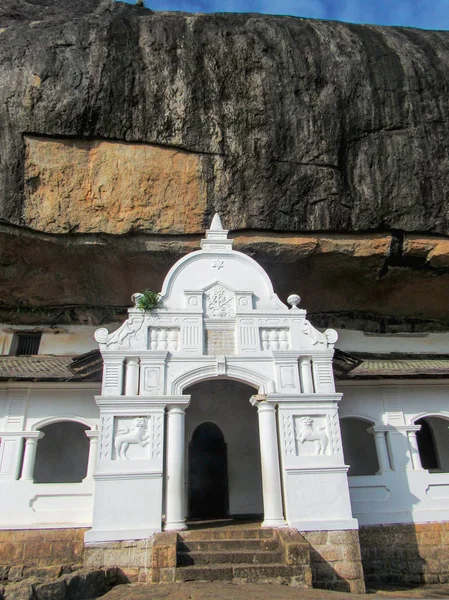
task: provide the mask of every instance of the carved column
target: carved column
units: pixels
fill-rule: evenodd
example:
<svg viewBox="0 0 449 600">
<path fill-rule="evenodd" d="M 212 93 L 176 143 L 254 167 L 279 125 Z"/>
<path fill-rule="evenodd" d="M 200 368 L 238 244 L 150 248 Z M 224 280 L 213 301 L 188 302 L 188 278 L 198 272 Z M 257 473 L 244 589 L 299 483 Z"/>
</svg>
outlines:
<svg viewBox="0 0 449 600">
<path fill-rule="evenodd" d="M 306 394 L 314 392 L 313 380 L 312 376 L 311 363 L 311 359 L 307 357 L 301 357 L 300 360 L 300 370 L 301 388 L 302 392 Z"/>
<path fill-rule="evenodd" d="M 24 456 L 23 461 L 22 472 L 20 480 L 24 480 L 33 481 L 36 454 L 38 441 L 43 438 L 45 434 L 39 431 L 27 433 L 25 439 Z"/>
<path fill-rule="evenodd" d="M 166 473 L 166 515 L 165 530 L 170 531 L 183 530 L 187 528 L 185 522 L 184 497 L 184 468 L 185 458 L 184 454 L 185 442 L 185 406 L 169 406 L 167 412 L 167 450 Z"/>
<path fill-rule="evenodd" d="M 86 430 L 85 434 L 89 439 L 89 450 L 87 470 L 86 474 L 85 479 L 89 479 L 93 477 L 95 470 L 97 454 L 97 450 L 99 434 L 99 430 Z"/>
<path fill-rule="evenodd" d="M 368 432 L 372 434 L 374 438 L 377 455 L 379 466 L 379 472 L 383 473 L 391 471 L 390 461 L 388 451 L 386 439 L 386 435 L 388 428 L 381 426 L 373 426 L 368 429 Z"/>
<path fill-rule="evenodd" d="M 406 427 L 408 440 L 409 444 L 411 458 L 411 462 L 414 470 L 421 471 L 419 470 L 424 470 L 422 466 L 421 460 L 418 447 L 416 433 L 421 429 L 421 425 L 412 425 Z"/>
<path fill-rule="evenodd" d="M 252 405 L 257 404 L 259 428 L 261 461 L 263 495 L 264 517 L 262 527 L 281 527 L 286 525 L 284 518 L 280 475 L 279 458 L 275 407 L 267 401 L 257 401 L 252 400 Z"/>
<path fill-rule="evenodd" d="M 139 361 L 136 357 L 131 357 L 126 360 L 125 385 L 125 395 L 129 396 L 138 395 L 139 391 Z"/>
</svg>

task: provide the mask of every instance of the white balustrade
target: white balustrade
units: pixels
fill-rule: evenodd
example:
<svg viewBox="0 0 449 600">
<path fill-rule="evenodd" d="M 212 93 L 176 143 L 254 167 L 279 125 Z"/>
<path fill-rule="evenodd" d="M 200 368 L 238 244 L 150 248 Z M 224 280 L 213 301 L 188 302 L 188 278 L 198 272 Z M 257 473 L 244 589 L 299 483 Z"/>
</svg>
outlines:
<svg viewBox="0 0 449 600">
<path fill-rule="evenodd" d="M 149 334 L 149 348 L 152 350 L 177 352 L 179 349 L 179 328 L 157 328 L 151 327 Z"/>
<path fill-rule="evenodd" d="M 261 342 L 261 346 L 262 350 L 276 351 L 281 350 L 290 350 L 289 332 L 287 328 L 262 328 L 260 331 Z"/>
</svg>

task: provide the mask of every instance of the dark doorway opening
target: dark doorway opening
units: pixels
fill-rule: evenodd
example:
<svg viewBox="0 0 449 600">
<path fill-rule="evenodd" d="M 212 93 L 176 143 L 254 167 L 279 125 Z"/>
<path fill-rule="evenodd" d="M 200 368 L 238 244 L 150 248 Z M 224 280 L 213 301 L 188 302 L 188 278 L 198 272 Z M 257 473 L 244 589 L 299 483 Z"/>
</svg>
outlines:
<svg viewBox="0 0 449 600">
<path fill-rule="evenodd" d="M 227 467 L 227 449 L 222 432 L 218 426 L 210 422 L 204 422 L 195 429 L 189 447 L 188 484 L 188 496 L 189 518 L 198 519 L 225 518 L 228 514 L 228 490 Z"/>
</svg>

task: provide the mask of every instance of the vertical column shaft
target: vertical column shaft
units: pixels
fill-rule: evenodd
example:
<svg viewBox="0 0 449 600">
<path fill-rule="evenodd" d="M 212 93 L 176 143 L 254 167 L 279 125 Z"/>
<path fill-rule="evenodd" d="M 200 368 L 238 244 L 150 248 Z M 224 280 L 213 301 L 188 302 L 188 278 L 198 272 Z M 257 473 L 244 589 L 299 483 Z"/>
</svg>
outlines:
<svg viewBox="0 0 449 600">
<path fill-rule="evenodd" d="M 280 476 L 279 457 L 277 434 L 275 406 L 265 401 L 264 401 L 257 404 L 260 441 L 261 465 L 263 494 L 264 516 L 262 527 L 281 527 L 286 525 L 283 513 L 282 496 Z"/>
<path fill-rule="evenodd" d="M 312 376 L 311 363 L 311 359 L 306 357 L 302 357 L 304 358 L 300 358 L 300 372 L 301 386 L 302 392 L 306 394 L 314 392 L 313 380 Z"/>
<path fill-rule="evenodd" d="M 22 472 L 20 480 L 24 480 L 33 481 L 35 462 L 37 447 L 38 440 L 44 436 L 44 433 L 37 431 L 32 434 L 28 434 L 25 439 L 24 456 L 23 461 Z"/>
<path fill-rule="evenodd" d="M 125 395 L 129 396 L 134 395 L 138 395 L 139 389 L 139 362 L 137 358 L 131 357 L 126 360 L 125 383 Z"/>
<path fill-rule="evenodd" d="M 166 473 L 166 514 L 165 531 L 187 529 L 185 522 L 184 497 L 184 465 L 185 459 L 184 455 L 185 441 L 185 408 L 181 406 L 169 406 L 167 413 L 167 450 Z"/>
<path fill-rule="evenodd" d="M 422 426 L 418 425 L 414 426 L 407 427 L 407 434 L 409 445 L 412 465 L 414 470 L 423 470 L 420 456 L 418 447 L 416 434 Z"/>
<path fill-rule="evenodd" d="M 86 479 L 93 477 L 95 470 L 96 463 L 98 442 L 99 432 L 98 430 L 86 430 L 85 434 L 89 439 L 89 450 L 87 470 L 86 475 Z"/>
<path fill-rule="evenodd" d="M 379 471 L 382 473 L 392 470 L 391 469 L 386 439 L 386 430 L 383 428 L 378 428 L 375 425 L 367 430 L 374 436 L 376 450 L 379 466 Z"/>
</svg>

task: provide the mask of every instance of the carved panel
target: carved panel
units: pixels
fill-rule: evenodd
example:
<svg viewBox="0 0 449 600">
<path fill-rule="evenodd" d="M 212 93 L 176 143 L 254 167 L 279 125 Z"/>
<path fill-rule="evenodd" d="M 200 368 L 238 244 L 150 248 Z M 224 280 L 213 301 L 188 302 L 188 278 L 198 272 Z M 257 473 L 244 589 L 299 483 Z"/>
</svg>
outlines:
<svg viewBox="0 0 449 600">
<path fill-rule="evenodd" d="M 281 350 L 290 350 L 290 345 L 289 332 L 288 328 L 261 328 L 260 331 L 261 345 L 261 349 L 264 350 L 276 351 Z"/>
<path fill-rule="evenodd" d="M 104 387 L 105 391 L 114 391 L 119 394 L 121 393 L 121 389 L 123 374 L 123 361 L 117 361 L 115 362 L 105 362 L 104 369 Z"/>
<path fill-rule="evenodd" d="M 285 447 L 285 451 L 287 455 L 296 455 L 295 440 L 295 434 L 294 429 L 293 418 L 291 414 L 283 415 L 283 431 Z"/>
<path fill-rule="evenodd" d="M 187 318 L 183 320 L 182 337 L 183 339 L 182 344 L 184 352 L 193 352 L 198 353 L 200 349 L 200 331 L 199 320 L 196 318 Z"/>
<path fill-rule="evenodd" d="M 163 415 L 158 415 L 152 418 L 153 424 L 152 450 L 152 457 L 157 458 L 161 455 L 162 451 L 162 445 L 163 423 Z"/>
<path fill-rule="evenodd" d="M 294 416 L 294 422 L 296 445 L 296 454 L 300 456 L 305 455 L 322 455 L 329 454 L 329 438 L 327 425 L 325 416 Z"/>
<path fill-rule="evenodd" d="M 14 473 L 15 469 L 17 454 L 20 447 L 19 445 L 21 441 L 20 438 L 0 438 L 0 478 L 10 478 L 15 479 L 17 475 Z"/>
<path fill-rule="evenodd" d="M 243 352 L 256 352 L 259 348 L 257 330 L 254 320 L 245 320 L 240 321 L 240 333 L 241 347 Z"/>
<path fill-rule="evenodd" d="M 9 390 L 8 395 L 5 419 L 6 430 L 11 431 L 18 431 L 22 430 L 25 421 L 26 405 L 26 397 L 27 391 L 18 389 L 16 390 Z"/>
<path fill-rule="evenodd" d="M 205 293 L 205 315 L 210 318 L 218 319 L 223 318 L 231 318 L 235 316 L 235 295 L 230 291 L 218 284 Z"/>
<path fill-rule="evenodd" d="M 281 388 L 296 388 L 295 374 L 294 370 L 295 368 L 297 372 L 297 367 L 291 366 L 280 366 L 279 369 Z"/>
<path fill-rule="evenodd" d="M 332 365 L 330 360 L 323 361 L 314 359 L 313 362 L 313 369 L 315 385 L 317 392 L 334 392 L 334 383 Z"/>
<path fill-rule="evenodd" d="M 140 331 L 144 322 L 143 316 L 133 317 L 125 321 L 125 323 L 115 332 L 108 336 L 107 343 L 108 350 L 123 349 L 123 350 L 130 349 L 139 349 L 141 346 Z"/>
<path fill-rule="evenodd" d="M 100 453 L 100 459 L 106 459 L 111 457 L 112 448 L 113 418 L 111 415 L 104 415 L 101 419 L 101 430 Z"/>
<path fill-rule="evenodd" d="M 155 394 L 159 392 L 160 384 L 160 367 L 144 367 L 144 391 Z"/>
<path fill-rule="evenodd" d="M 114 449 L 113 460 L 144 459 L 149 459 L 149 446 L 151 442 L 151 417 L 116 417 L 115 422 Z"/>
<path fill-rule="evenodd" d="M 334 412 L 330 420 L 331 434 L 331 442 L 334 455 L 335 454 L 339 453 L 341 449 L 341 436 L 339 418 L 337 412 Z"/>
</svg>

